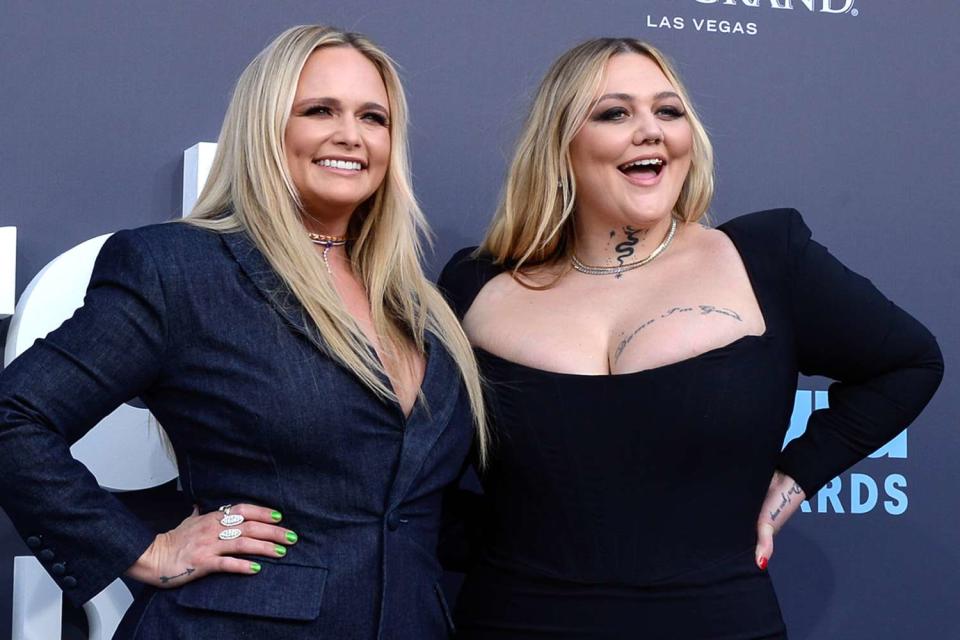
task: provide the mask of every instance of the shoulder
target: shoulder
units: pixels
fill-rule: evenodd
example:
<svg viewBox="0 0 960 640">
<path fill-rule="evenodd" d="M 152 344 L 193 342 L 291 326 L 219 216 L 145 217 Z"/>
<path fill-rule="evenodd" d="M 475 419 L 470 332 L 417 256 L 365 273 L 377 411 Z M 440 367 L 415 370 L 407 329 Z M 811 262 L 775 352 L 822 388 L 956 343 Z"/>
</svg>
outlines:
<svg viewBox="0 0 960 640">
<path fill-rule="evenodd" d="M 486 283 L 504 270 L 502 266 L 494 264 L 490 256 L 482 254 L 477 255 L 477 247 L 467 247 L 456 252 L 450 259 L 444 267 L 438 280 L 438 286 L 448 302 L 461 320 L 476 296 Z"/>
<path fill-rule="evenodd" d="M 91 286 L 107 283 L 114 285 L 119 284 L 148 296 L 152 290 L 168 299 L 177 299 L 183 289 L 183 282 L 198 280 L 195 276 L 230 269 L 232 263 L 219 233 L 181 222 L 170 222 L 117 231 L 105 241 L 96 259 L 91 279 Z M 203 282 L 216 280 L 209 278 L 199 278 Z"/>
<path fill-rule="evenodd" d="M 154 224 L 131 229 L 117 231 L 107 243 L 130 245 L 139 245 L 161 253 L 168 251 L 187 250 L 191 248 L 208 249 L 212 246 L 220 244 L 220 233 L 180 221 L 175 221 L 164 223 Z"/>
<path fill-rule="evenodd" d="M 731 238 L 741 254 L 748 254 L 752 256 L 791 260 L 796 258 L 803 250 L 811 239 L 811 232 L 800 213 L 796 209 L 782 208 L 755 212 L 737 217 L 725 222 L 717 227 Z"/>
<path fill-rule="evenodd" d="M 739 216 L 721 224 L 717 228 L 728 233 L 748 240 L 789 243 L 796 240 L 798 235 L 809 237 L 810 233 L 801 215 L 795 208 L 781 208 L 759 211 Z"/>
<path fill-rule="evenodd" d="M 98 259 L 103 262 L 114 261 L 128 262 L 146 260 L 153 263 L 161 272 L 206 264 L 207 270 L 218 255 L 225 254 L 225 248 L 221 238 L 221 233 L 177 221 L 117 231 L 105 242 Z"/>
</svg>

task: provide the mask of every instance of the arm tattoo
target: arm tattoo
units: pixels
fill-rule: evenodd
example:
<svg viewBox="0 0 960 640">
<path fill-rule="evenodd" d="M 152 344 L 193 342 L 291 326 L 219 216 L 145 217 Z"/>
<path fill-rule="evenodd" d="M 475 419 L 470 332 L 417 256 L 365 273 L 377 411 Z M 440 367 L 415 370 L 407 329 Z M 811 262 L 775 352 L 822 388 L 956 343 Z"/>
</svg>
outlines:
<svg viewBox="0 0 960 640">
<path fill-rule="evenodd" d="M 194 572 L 196 568 L 188 567 L 187 566 L 186 570 L 179 574 L 172 576 L 160 576 L 160 581 L 162 584 L 166 584 L 171 581 L 181 577 L 188 576 Z"/>
<path fill-rule="evenodd" d="M 781 503 L 775 510 L 770 512 L 771 521 L 775 521 L 780 516 L 784 507 L 792 502 L 791 496 L 801 496 L 802 491 L 798 484 L 794 483 L 792 487 L 786 492 L 781 492 Z"/>
</svg>

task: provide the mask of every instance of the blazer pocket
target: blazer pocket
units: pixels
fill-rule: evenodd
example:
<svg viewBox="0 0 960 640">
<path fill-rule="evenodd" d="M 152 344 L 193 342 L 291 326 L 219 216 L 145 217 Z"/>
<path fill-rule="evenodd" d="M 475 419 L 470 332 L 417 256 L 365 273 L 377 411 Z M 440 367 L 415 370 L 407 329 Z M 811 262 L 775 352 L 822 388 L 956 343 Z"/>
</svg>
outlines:
<svg viewBox="0 0 960 640">
<path fill-rule="evenodd" d="M 328 569 L 320 567 L 288 564 L 276 564 L 259 560 L 262 568 L 260 573 L 253 575 L 243 575 L 228 573 L 211 574 L 185 585 L 178 590 L 176 601 L 180 606 L 218 612 L 302 621 L 315 620 L 319 615 Z"/>
</svg>

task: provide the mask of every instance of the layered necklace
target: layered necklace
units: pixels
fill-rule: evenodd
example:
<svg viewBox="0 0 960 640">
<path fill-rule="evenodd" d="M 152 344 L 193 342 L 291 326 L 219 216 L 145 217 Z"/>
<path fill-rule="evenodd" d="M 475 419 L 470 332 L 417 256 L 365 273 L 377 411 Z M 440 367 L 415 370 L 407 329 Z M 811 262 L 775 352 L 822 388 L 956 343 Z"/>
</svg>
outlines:
<svg viewBox="0 0 960 640">
<path fill-rule="evenodd" d="M 329 250 L 333 247 L 344 246 L 348 240 L 348 236 L 334 236 L 308 232 L 308 236 L 311 242 L 316 245 L 323 246 L 322 258 L 328 272 L 332 277 L 332 271 L 328 259 Z"/>
<path fill-rule="evenodd" d="M 589 275 L 613 275 L 619 278 L 624 273 L 641 267 L 649 263 L 661 254 L 669 246 L 673 239 L 678 225 L 676 219 L 672 217 L 670 227 L 662 242 L 646 257 L 636 261 L 613 266 L 598 266 L 588 265 L 584 263 L 574 254 L 570 255 L 573 268 L 577 271 Z"/>
</svg>

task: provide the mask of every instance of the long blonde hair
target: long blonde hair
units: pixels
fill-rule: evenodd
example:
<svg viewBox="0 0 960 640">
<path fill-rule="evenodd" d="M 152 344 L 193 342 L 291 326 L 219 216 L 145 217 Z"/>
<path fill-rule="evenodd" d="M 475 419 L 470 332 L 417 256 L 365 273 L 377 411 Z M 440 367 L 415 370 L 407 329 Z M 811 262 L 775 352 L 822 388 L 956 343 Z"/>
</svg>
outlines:
<svg viewBox="0 0 960 640">
<path fill-rule="evenodd" d="M 394 392 L 385 382 L 387 374 L 363 332 L 342 303 L 302 224 L 300 200 L 285 161 L 284 134 L 302 69 L 308 57 L 320 47 L 352 47 L 376 66 L 385 85 L 389 101 L 391 145 L 389 163 L 383 183 L 351 218 L 349 254 L 352 266 L 368 292 L 373 326 L 385 349 L 397 352 L 410 341 L 421 355 L 426 353 L 425 332 L 435 333 L 456 363 L 465 384 L 475 421 L 481 464 L 486 460 L 488 440 L 480 379 L 473 352 L 453 312 L 422 271 L 420 238 L 430 232 L 413 193 L 408 153 L 407 104 L 395 65 L 388 55 L 363 35 L 311 24 L 287 29 L 257 55 L 240 76 L 226 114 L 208 179 L 186 222 L 220 232 L 246 232 L 303 307 L 316 345 L 359 377 L 364 384 L 384 399 L 397 400 Z"/>
<path fill-rule="evenodd" d="M 713 150 L 707 134 L 678 75 L 664 54 L 651 45 L 632 38 L 599 38 L 586 41 L 561 55 L 551 66 L 536 92 L 531 110 L 522 130 L 496 215 L 478 252 L 492 255 L 496 263 L 511 266 L 516 276 L 526 266 L 548 265 L 568 259 L 573 247 L 574 226 L 572 218 L 576 197 L 576 182 L 571 167 L 570 144 L 586 121 L 602 83 L 605 66 L 609 59 L 618 54 L 635 53 L 646 56 L 657 65 L 680 96 L 692 129 L 693 147 L 691 166 L 672 213 L 681 222 L 694 222 L 704 217 L 713 195 L 714 185 Z"/>
</svg>

